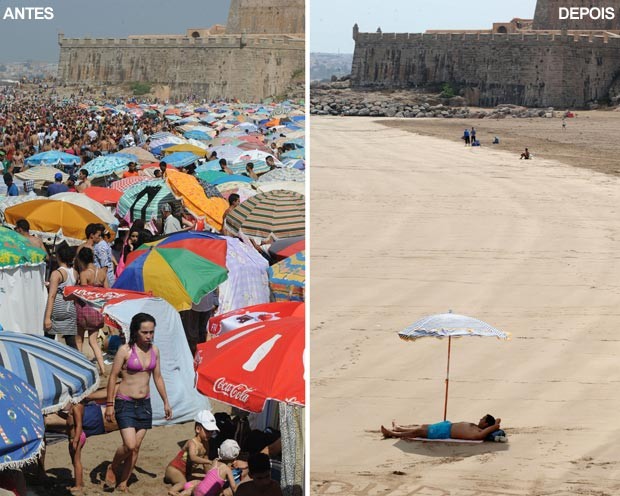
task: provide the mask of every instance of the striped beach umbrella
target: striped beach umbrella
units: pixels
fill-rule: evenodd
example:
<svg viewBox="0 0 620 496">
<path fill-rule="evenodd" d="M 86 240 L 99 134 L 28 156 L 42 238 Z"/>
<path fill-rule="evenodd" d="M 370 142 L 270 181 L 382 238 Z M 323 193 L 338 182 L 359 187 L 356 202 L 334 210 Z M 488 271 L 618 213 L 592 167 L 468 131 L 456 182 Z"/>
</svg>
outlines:
<svg viewBox="0 0 620 496">
<path fill-rule="evenodd" d="M 181 203 L 174 196 L 171 190 L 163 179 L 155 179 L 150 181 L 146 181 L 134 185 L 127 188 L 117 204 L 116 212 L 117 216 L 124 219 L 128 222 L 132 222 L 139 218 L 148 221 L 159 216 L 161 208 L 165 203 Z"/>
<path fill-rule="evenodd" d="M 109 187 L 118 191 L 124 192 L 126 190 L 130 187 L 142 182 L 155 179 L 153 177 L 145 176 L 131 176 L 129 177 L 120 179 L 115 181 L 111 183 Z"/>
<path fill-rule="evenodd" d="M 432 337 L 440 339 L 448 338 L 448 347 L 447 370 L 445 384 L 444 422 L 447 416 L 447 409 L 449 378 L 451 346 L 451 342 L 452 338 L 468 337 L 494 337 L 498 339 L 506 340 L 510 338 L 510 334 L 499 330 L 484 322 L 474 318 L 463 315 L 455 314 L 451 312 L 427 316 L 417 321 L 398 333 L 401 339 L 409 341 L 414 341 L 420 338 L 427 337 Z"/>
<path fill-rule="evenodd" d="M 43 414 L 53 413 L 61 409 L 70 402 L 75 404 L 79 402 L 98 388 L 99 376 L 96 365 L 92 363 L 81 353 L 70 347 L 45 337 L 7 331 L 0 331 L 0 365 L 23 379 L 35 389 L 42 403 L 42 410 Z"/>
<path fill-rule="evenodd" d="M 45 429 L 40 400 L 34 388 L 27 384 L 23 379 L 4 368 L 0 366 L 0 471 L 7 469 L 18 469 L 24 465 L 33 462 L 39 457 L 44 446 L 44 435 Z"/>
<path fill-rule="evenodd" d="M 265 239 L 271 235 L 277 239 L 305 235 L 305 195 L 283 190 L 275 190 L 265 193 L 260 193 L 242 203 L 229 213 L 226 218 L 226 226 L 231 233 L 238 234 L 241 230 L 244 235 Z"/>
</svg>

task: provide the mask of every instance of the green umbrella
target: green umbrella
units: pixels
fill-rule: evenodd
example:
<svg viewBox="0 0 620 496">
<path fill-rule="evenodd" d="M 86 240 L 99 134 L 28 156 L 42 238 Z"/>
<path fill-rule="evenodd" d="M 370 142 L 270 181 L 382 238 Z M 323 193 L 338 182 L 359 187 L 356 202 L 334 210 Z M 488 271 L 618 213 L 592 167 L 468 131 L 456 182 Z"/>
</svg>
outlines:
<svg viewBox="0 0 620 496">
<path fill-rule="evenodd" d="M 44 263 L 46 254 L 43 250 L 30 244 L 26 238 L 19 234 L 5 227 L 0 227 L 0 269 L 10 268 L 25 265 L 36 265 Z"/>
</svg>

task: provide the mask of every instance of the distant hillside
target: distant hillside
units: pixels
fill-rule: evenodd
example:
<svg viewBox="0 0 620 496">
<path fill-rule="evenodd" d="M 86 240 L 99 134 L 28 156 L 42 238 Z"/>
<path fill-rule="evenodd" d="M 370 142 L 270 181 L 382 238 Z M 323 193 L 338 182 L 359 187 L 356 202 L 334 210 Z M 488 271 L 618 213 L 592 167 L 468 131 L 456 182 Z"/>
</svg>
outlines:
<svg viewBox="0 0 620 496">
<path fill-rule="evenodd" d="M 316 53 L 310 53 L 310 77 L 311 81 L 329 80 L 333 74 L 334 75 L 339 77 L 350 74 L 353 54 Z"/>
</svg>

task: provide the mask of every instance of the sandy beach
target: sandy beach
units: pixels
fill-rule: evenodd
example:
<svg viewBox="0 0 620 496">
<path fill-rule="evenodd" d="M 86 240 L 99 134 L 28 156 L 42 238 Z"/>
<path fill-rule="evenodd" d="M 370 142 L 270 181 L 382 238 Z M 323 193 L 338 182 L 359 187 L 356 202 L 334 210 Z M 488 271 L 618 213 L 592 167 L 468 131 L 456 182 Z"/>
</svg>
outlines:
<svg viewBox="0 0 620 496">
<path fill-rule="evenodd" d="M 570 120 L 564 133 L 559 119 L 464 122 L 402 121 L 389 123 L 371 118 L 312 118 L 311 217 L 311 474 L 313 494 L 452 495 L 611 495 L 620 493 L 620 454 L 616 446 L 620 343 L 618 335 L 620 282 L 620 180 L 613 175 L 618 154 L 618 112 L 579 113 L 581 139 L 576 134 L 577 120 Z M 512 340 L 464 339 L 453 341 L 448 418 L 454 421 L 476 421 L 487 412 L 500 417 L 510 443 L 486 443 L 474 446 L 434 445 L 381 438 L 379 427 L 394 420 L 404 423 L 432 423 L 442 419 L 447 343 L 439 340 L 401 341 L 396 333 L 421 317 L 450 310 L 483 320 L 512 334 Z M 475 125 L 484 144 L 499 129 L 503 147 L 465 148 L 458 138 L 465 126 Z M 581 164 L 562 158 L 573 157 L 587 140 L 588 153 Z M 536 159 L 524 162 L 515 151 L 529 145 Z M 412 130 L 447 138 L 417 135 Z"/>
</svg>

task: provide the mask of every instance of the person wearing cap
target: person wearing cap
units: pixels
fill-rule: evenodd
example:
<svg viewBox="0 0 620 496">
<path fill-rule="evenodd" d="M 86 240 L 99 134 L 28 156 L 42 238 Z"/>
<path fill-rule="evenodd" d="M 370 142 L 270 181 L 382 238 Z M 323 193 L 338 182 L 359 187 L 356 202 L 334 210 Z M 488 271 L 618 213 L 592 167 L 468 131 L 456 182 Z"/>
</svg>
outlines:
<svg viewBox="0 0 620 496">
<path fill-rule="evenodd" d="M 209 448 L 209 441 L 213 435 L 219 431 L 215 418 L 209 410 L 202 410 L 195 416 L 195 437 L 187 441 L 175 457 L 168 465 L 165 472 L 164 481 L 173 485 L 168 494 L 176 494 L 182 490 L 194 471 L 193 464 L 202 464 L 206 467 L 211 467 L 212 461 L 208 458 Z"/>
<path fill-rule="evenodd" d="M 232 471 L 231 465 L 237 458 L 240 452 L 240 448 L 237 442 L 232 439 L 226 439 L 220 446 L 218 450 L 218 456 L 213 462 L 212 468 L 206 474 L 202 481 L 190 481 L 184 485 L 184 489 L 180 494 L 183 496 L 218 496 L 222 491 L 226 482 L 228 482 L 233 493 L 236 491 L 237 487 Z"/>
<path fill-rule="evenodd" d="M 183 230 L 179 221 L 176 217 L 172 215 L 172 208 L 169 203 L 165 203 L 162 207 L 162 216 L 164 220 L 163 234 L 165 235 L 177 232 Z"/>
<path fill-rule="evenodd" d="M 55 183 L 50 184 L 47 188 L 47 196 L 49 197 L 54 195 L 58 193 L 67 192 L 69 189 L 67 185 L 62 182 L 63 176 L 61 172 L 57 172 L 54 176 Z"/>
<path fill-rule="evenodd" d="M 282 496 L 282 491 L 279 484 L 271 478 L 271 466 L 269 456 L 263 453 L 257 453 L 252 455 L 248 458 L 249 476 L 251 480 L 242 483 L 237 487 L 236 496 Z"/>
</svg>

